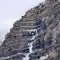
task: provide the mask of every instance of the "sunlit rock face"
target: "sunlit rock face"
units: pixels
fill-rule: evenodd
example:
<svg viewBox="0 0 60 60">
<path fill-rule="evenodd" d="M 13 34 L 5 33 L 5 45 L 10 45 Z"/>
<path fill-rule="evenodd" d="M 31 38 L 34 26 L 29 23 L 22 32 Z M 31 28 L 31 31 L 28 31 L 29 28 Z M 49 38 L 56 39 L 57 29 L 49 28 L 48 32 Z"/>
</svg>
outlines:
<svg viewBox="0 0 60 60">
<path fill-rule="evenodd" d="M 26 14 L 20 19 L 14 23 L 12 29 L 11 27 L 9 34 L 8 32 L 5 38 L 5 41 L 3 43 L 0 48 L 0 60 L 60 60 L 60 0 L 46 0 L 45 2 L 41 3 L 37 6 L 33 8 L 26 12 Z"/>
</svg>

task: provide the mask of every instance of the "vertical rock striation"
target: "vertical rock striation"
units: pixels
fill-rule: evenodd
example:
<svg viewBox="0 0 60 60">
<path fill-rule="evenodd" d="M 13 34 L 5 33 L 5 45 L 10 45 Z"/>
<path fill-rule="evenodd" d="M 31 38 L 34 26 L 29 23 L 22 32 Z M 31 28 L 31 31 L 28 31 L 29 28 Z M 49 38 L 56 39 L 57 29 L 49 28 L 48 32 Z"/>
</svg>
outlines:
<svg viewBox="0 0 60 60">
<path fill-rule="evenodd" d="M 45 2 L 41 3 L 37 6 L 33 8 L 26 12 L 27 13 L 23 16 L 22 17 L 22 18 L 14 23 L 12 29 L 11 27 L 9 34 L 8 32 L 3 43 L 0 48 L 0 60 L 60 60 L 60 0 L 46 0 Z"/>
</svg>

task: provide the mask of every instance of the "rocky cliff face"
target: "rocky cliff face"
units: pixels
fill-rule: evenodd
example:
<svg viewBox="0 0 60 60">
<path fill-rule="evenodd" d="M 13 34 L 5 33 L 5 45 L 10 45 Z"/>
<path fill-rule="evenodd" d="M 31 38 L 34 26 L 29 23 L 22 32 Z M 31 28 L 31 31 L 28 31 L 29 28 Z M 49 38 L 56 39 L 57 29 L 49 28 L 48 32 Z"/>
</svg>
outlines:
<svg viewBox="0 0 60 60">
<path fill-rule="evenodd" d="M 26 12 L 27 13 L 23 16 L 22 17 L 22 18 L 14 23 L 12 28 L 11 28 L 9 33 L 7 33 L 5 40 L 1 46 L 0 49 L 0 60 L 60 60 L 60 0 L 47 0 L 43 3 L 41 3 L 37 6 L 33 8 Z"/>
</svg>

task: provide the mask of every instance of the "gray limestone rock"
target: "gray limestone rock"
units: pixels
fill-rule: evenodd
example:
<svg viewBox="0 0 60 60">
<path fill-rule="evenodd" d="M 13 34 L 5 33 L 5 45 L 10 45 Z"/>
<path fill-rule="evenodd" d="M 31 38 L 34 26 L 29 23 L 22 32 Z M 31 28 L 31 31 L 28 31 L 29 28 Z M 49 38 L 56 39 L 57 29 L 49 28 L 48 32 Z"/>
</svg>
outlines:
<svg viewBox="0 0 60 60">
<path fill-rule="evenodd" d="M 9 34 L 8 32 L 3 43 L 0 48 L 0 60 L 25 60 L 23 59 L 28 60 L 60 60 L 60 0 L 46 0 L 46 1 L 33 8 L 26 12 L 26 14 L 20 19 L 14 23 L 12 29 L 11 27 Z"/>
</svg>

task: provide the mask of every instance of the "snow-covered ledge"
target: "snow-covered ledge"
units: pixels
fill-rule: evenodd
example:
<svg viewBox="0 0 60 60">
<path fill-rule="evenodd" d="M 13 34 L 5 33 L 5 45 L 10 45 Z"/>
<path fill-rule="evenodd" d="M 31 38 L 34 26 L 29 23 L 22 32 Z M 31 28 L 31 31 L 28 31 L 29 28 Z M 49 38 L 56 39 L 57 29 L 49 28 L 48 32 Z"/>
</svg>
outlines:
<svg viewBox="0 0 60 60">
<path fill-rule="evenodd" d="M 49 55 L 47 55 L 40 57 L 40 59 L 38 60 L 43 60 L 47 59 Z"/>
</svg>

